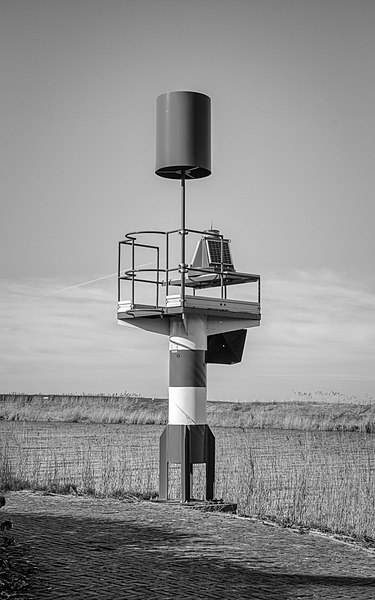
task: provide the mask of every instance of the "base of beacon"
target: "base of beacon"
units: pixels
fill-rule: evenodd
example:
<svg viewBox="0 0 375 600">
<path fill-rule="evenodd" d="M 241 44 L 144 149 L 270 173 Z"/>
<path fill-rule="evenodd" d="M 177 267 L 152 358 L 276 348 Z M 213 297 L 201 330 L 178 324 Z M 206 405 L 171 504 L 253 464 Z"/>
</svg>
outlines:
<svg viewBox="0 0 375 600">
<path fill-rule="evenodd" d="M 206 463 L 206 500 L 214 500 L 215 464 L 215 439 L 208 425 L 174 425 L 168 424 L 164 430 L 160 438 L 159 488 L 159 498 L 163 500 L 168 500 L 168 477 L 169 463 L 176 463 L 181 465 L 181 502 L 189 502 L 192 498 L 192 487 L 193 465 L 199 463 Z"/>
</svg>

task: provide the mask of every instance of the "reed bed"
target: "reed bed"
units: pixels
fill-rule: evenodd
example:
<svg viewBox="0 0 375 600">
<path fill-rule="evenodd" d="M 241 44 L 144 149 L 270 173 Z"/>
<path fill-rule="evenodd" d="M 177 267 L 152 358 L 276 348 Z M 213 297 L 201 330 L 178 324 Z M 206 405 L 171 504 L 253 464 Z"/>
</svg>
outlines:
<svg viewBox="0 0 375 600">
<path fill-rule="evenodd" d="M 375 506 L 374 441 L 371 436 L 349 439 L 342 433 L 333 447 L 331 439 L 323 434 L 317 439 L 307 432 L 299 438 L 299 448 L 291 449 L 287 440 L 278 447 L 270 446 L 266 455 L 261 457 L 252 449 L 251 436 L 246 439 L 244 452 L 240 453 L 237 460 L 233 455 L 235 477 L 231 483 L 237 491 L 236 498 L 240 512 L 245 515 L 255 515 L 260 518 L 273 520 L 285 526 L 293 525 L 346 535 L 359 539 L 375 541 L 375 526 L 373 518 Z"/>
<path fill-rule="evenodd" d="M 213 429 L 216 439 L 216 497 L 238 504 L 239 514 L 272 520 L 285 526 L 294 525 L 342 534 L 365 540 L 375 540 L 375 524 L 373 518 L 375 507 L 374 449 L 375 441 L 372 434 L 277 431 L 268 431 L 220 427 Z M 162 426 L 133 426 L 12 423 L 3 421 L 0 425 L 0 489 L 37 489 L 52 493 L 90 494 L 115 497 L 149 498 L 158 495 L 158 444 Z M 205 465 L 196 465 L 194 469 L 194 497 L 203 498 Z M 180 471 L 177 465 L 170 468 L 170 496 L 178 499 L 180 492 Z"/>
<path fill-rule="evenodd" d="M 144 428 L 137 432 L 138 426 L 117 426 L 109 428 L 104 425 L 79 424 L 77 430 L 71 425 L 52 427 L 30 423 L 4 423 L 0 424 L 0 489 L 27 489 L 44 490 L 54 493 L 72 493 L 114 496 L 132 495 L 149 497 L 157 493 L 158 483 L 157 479 L 158 461 L 157 447 L 160 428 L 148 428 L 148 435 L 144 437 Z"/>
<path fill-rule="evenodd" d="M 320 392 L 313 395 L 297 394 L 292 402 L 208 402 L 208 421 L 213 426 L 253 428 L 270 429 L 268 428 L 310 430 L 375 432 L 375 403 L 362 404 L 354 403 L 352 398 L 348 398 L 352 403 L 344 403 L 345 398 L 334 393 L 324 394 Z M 81 422 L 123 424 L 167 424 L 167 400 L 163 399 L 133 397 L 130 393 L 120 396 L 89 395 L 85 396 L 65 395 L 52 395 L 0 394 L 0 420 L 43 422 Z M 318 398 L 319 402 L 312 399 Z"/>
</svg>

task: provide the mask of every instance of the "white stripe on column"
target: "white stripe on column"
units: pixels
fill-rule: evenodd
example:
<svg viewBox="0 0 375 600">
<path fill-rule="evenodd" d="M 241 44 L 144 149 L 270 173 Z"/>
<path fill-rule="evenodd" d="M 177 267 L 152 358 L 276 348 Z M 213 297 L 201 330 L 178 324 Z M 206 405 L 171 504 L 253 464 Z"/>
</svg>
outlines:
<svg viewBox="0 0 375 600">
<path fill-rule="evenodd" d="M 207 392 L 206 387 L 169 387 L 169 415 L 168 420 L 169 424 L 191 425 L 194 424 L 207 424 L 206 404 Z"/>
</svg>

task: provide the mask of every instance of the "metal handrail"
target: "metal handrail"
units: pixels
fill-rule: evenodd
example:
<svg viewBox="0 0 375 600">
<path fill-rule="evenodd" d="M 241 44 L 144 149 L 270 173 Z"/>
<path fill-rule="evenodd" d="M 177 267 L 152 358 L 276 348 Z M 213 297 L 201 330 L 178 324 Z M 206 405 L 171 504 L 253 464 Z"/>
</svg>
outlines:
<svg viewBox="0 0 375 600">
<path fill-rule="evenodd" d="M 169 290 L 171 283 L 170 275 L 174 272 L 179 272 L 181 275 L 181 300 L 184 305 L 186 292 L 185 288 L 186 276 L 190 270 L 183 260 L 177 267 L 170 268 L 170 236 L 174 234 L 186 235 L 190 233 L 195 234 L 203 235 L 207 234 L 207 230 L 200 230 L 184 228 L 179 228 L 168 231 L 150 230 L 135 231 L 125 234 L 125 238 L 119 242 L 118 257 L 118 301 L 121 301 L 121 280 L 131 281 L 131 304 L 135 305 L 135 282 L 149 283 L 156 286 L 155 295 L 155 304 L 157 309 L 160 301 L 159 286 L 165 286 L 167 297 L 169 294 Z M 226 239 L 223 234 L 216 232 L 210 232 L 210 236 L 220 239 L 220 261 L 219 270 L 215 272 L 220 278 L 220 291 L 222 300 L 227 298 L 227 285 L 226 281 L 228 272 L 224 265 L 224 240 Z M 136 248 L 148 248 L 156 251 L 156 268 L 144 268 L 135 266 L 135 260 Z M 160 245 L 141 243 L 138 237 L 143 235 L 160 235 L 165 237 L 165 268 L 160 268 Z M 121 273 L 121 245 L 131 246 L 131 268 Z M 201 273 L 212 274 L 212 269 L 203 267 L 195 267 L 190 269 Z M 137 274 L 148 273 L 156 273 L 156 280 L 144 278 L 137 278 Z M 255 276 L 258 284 L 258 302 L 260 305 L 260 276 Z M 165 275 L 165 280 L 161 279 L 161 275 Z"/>
</svg>

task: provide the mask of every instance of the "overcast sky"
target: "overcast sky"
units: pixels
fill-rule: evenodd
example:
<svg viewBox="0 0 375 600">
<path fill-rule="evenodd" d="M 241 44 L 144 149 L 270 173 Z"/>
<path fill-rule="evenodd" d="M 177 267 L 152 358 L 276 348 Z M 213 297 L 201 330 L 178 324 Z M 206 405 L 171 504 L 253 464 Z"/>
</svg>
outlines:
<svg viewBox="0 0 375 600">
<path fill-rule="evenodd" d="M 288 399 L 297 392 L 336 391 L 348 396 L 375 397 L 374 164 L 375 152 L 375 1 L 363 0 L 0 0 L 0 190 L 1 392 L 130 392 L 166 398 L 168 389 L 168 338 L 116 325 L 116 277 L 117 243 L 127 231 L 143 229 L 171 229 L 179 226 L 179 183 L 155 176 L 155 99 L 161 92 L 194 89 L 212 98 L 213 172 L 210 177 L 187 184 L 187 225 L 193 228 L 217 227 L 230 238 L 236 267 L 263 276 L 262 326 L 249 331 L 243 362 L 235 366 L 208 366 L 208 394 L 210 399 Z"/>
</svg>

